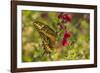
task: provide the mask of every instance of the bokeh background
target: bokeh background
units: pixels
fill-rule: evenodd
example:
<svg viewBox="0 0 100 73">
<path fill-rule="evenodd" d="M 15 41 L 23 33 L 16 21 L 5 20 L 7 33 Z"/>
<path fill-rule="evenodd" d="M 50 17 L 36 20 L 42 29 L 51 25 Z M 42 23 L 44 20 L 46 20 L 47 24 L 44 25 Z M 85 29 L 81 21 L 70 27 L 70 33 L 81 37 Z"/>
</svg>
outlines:
<svg viewBox="0 0 100 73">
<path fill-rule="evenodd" d="M 68 39 L 69 45 L 61 47 L 62 50 L 60 51 L 61 52 L 54 50 L 58 48 L 55 48 L 48 54 L 45 50 L 42 44 L 42 38 L 39 34 L 37 30 L 36 30 L 34 26 L 34 22 L 37 21 L 41 22 L 45 25 L 46 25 L 57 33 L 59 34 L 60 31 L 60 35 L 58 36 L 56 36 L 56 40 L 58 43 L 61 39 L 62 41 L 63 34 L 64 36 L 64 32 L 61 27 L 60 29 L 59 27 L 59 23 L 60 21 L 58 17 L 59 14 L 63 12 L 52 12 L 38 11 L 26 10 L 22 10 L 22 62 L 30 62 L 47 61 L 59 61 L 63 60 L 61 61 L 72 60 L 80 60 L 89 59 L 90 57 L 90 48 L 89 46 L 90 42 L 89 44 L 90 37 L 89 35 L 90 31 L 89 33 L 90 28 L 89 30 L 90 23 L 89 23 L 90 21 L 89 14 L 85 13 L 66 13 L 69 14 L 73 17 L 72 18 L 70 22 L 67 22 L 63 24 L 67 31 L 71 33 L 71 37 Z"/>
</svg>

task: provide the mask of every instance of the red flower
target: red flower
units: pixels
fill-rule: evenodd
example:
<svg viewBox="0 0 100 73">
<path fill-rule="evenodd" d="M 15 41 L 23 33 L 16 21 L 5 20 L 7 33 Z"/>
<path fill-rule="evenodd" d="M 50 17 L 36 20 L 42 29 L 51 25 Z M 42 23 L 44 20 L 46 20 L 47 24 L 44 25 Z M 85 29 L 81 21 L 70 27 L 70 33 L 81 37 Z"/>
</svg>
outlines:
<svg viewBox="0 0 100 73">
<path fill-rule="evenodd" d="M 63 47 L 64 46 L 68 46 L 69 42 L 68 41 L 68 37 L 69 39 L 71 35 L 69 35 L 71 34 L 66 31 L 64 34 L 64 36 L 62 42 Z"/>
<path fill-rule="evenodd" d="M 59 19 L 63 19 L 61 20 L 65 22 L 70 22 L 72 19 L 72 15 L 71 14 L 67 14 L 66 12 L 66 14 L 62 13 L 61 12 L 58 16 Z"/>
<path fill-rule="evenodd" d="M 71 35 L 69 34 L 71 33 L 65 32 L 64 34 L 64 38 L 70 38 Z"/>
<path fill-rule="evenodd" d="M 59 26 L 61 29 L 65 29 L 64 28 L 63 24 L 59 24 Z"/>
<path fill-rule="evenodd" d="M 70 14 L 64 14 L 63 16 L 63 20 L 70 22 L 72 19 L 72 15 Z"/>
<path fill-rule="evenodd" d="M 68 46 L 68 44 L 69 44 L 67 40 L 63 39 L 62 44 L 64 46 Z"/>
</svg>

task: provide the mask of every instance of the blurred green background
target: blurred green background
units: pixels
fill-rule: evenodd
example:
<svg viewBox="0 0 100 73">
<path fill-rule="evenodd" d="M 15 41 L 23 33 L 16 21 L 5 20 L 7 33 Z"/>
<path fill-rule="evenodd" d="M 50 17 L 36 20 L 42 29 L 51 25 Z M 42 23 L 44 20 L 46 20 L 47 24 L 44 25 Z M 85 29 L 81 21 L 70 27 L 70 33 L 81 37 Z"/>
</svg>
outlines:
<svg viewBox="0 0 100 73">
<path fill-rule="evenodd" d="M 49 56 L 48 54 L 44 54 L 45 52 L 45 51 L 42 44 L 42 40 L 38 32 L 34 27 L 34 21 L 38 21 L 43 23 L 43 24 L 47 25 L 56 32 L 60 32 L 60 36 L 57 36 L 56 39 L 57 43 L 63 36 L 64 33 L 61 28 L 60 30 L 58 23 L 61 21 L 58 18 L 58 14 L 61 12 L 52 12 L 38 11 L 26 10 L 22 10 L 22 47 L 23 45 L 22 50 L 22 62 L 30 62 L 47 61 L 59 61 L 63 60 L 61 61 L 72 60 L 80 60 L 89 59 L 90 57 L 90 51 L 89 42 L 90 38 L 89 33 L 89 25 L 90 23 L 89 14 L 85 13 L 70 13 L 73 17 L 72 16 L 72 21 L 64 24 L 64 25 L 66 28 L 71 34 L 70 40 L 69 38 L 68 40 L 70 43 L 70 45 L 63 47 L 62 46 L 62 51 L 60 52 L 58 52 L 54 50 L 50 53 L 49 52 Z"/>
</svg>

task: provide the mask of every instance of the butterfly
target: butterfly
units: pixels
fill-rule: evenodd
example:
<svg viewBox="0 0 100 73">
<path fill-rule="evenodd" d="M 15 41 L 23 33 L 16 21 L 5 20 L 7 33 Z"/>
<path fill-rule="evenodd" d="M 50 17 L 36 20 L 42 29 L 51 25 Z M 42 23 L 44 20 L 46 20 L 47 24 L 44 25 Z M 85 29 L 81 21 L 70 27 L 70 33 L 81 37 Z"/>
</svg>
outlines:
<svg viewBox="0 0 100 73">
<path fill-rule="evenodd" d="M 56 36 L 57 36 L 56 32 L 47 25 L 41 22 L 37 21 L 36 21 L 33 23 L 35 28 L 39 34 L 42 40 L 42 44 L 46 52 L 51 52 L 52 50 L 55 46 L 56 40 Z"/>
</svg>

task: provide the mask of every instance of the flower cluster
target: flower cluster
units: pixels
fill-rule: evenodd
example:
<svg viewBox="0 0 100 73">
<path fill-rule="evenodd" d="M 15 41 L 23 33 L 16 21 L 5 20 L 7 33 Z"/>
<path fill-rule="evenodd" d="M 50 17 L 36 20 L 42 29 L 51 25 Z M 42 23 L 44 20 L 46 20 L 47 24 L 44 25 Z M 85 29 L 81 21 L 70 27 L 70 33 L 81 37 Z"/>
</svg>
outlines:
<svg viewBox="0 0 100 73">
<path fill-rule="evenodd" d="M 62 45 L 64 46 L 68 46 L 69 43 L 68 40 L 71 36 L 71 35 L 67 30 L 64 25 L 64 23 L 71 22 L 72 20 L 72 15 L 67 13 L 60 13 L 58 16 L 59 19 L 61 20 L 60 27 L 64 32 L 63 38 L 62 41 Z"/>
<path fill-rule="evenodd" d="M 62 22 L 71 22 L 72 18 L 72 15 L 70 14 L 64 13 L 60 13 L 58 16 L 58 18 L 62 20 Z"/>
</svg>

